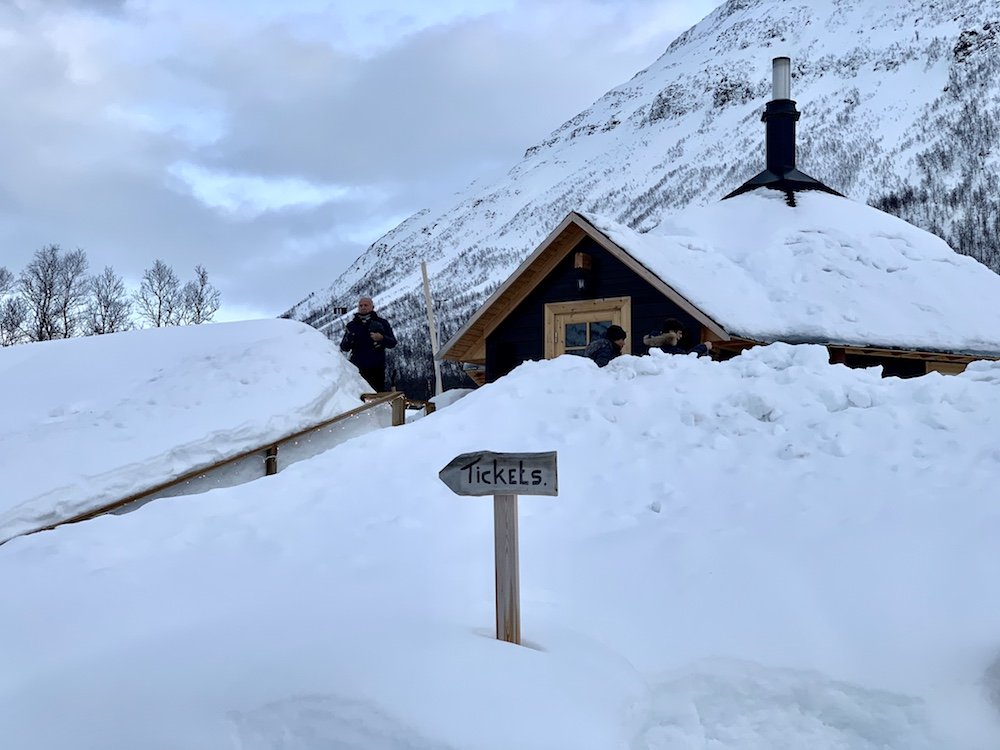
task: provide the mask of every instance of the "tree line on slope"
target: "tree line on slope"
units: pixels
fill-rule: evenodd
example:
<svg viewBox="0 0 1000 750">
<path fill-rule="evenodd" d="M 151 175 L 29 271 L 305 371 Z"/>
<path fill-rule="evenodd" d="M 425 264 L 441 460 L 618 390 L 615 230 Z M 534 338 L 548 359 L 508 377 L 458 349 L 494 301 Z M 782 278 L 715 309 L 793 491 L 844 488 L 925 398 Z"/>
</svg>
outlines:
<svg viewBox="0 0 1000 750">
<path fill-rule="evenodd" d="M 210 321 L 219 308 L 221 294 L 208 280 L 208 273 L 202 265 L 196 265 L 194 279 L 182 284 L 172 268 L 159 259 L 144 271 L 138 289 L 129 290 L 121 276 L 109 265 L 96 275 L 89 275 L 89 261 L 84 250 L 63 251 L 58 245 L 50 245 L 36 251 L 31 261 L 17 275 L 0 265 L 0 347 L 13 344 L 118 332 L 140 327 L 158 327 L 204 323 Z"/>
<path fill-rule="evenodd" d="M 971 39 L 978 38 L 975 31 L 965 31 L 954 51 L 957 62 L 951 67 L 945 93 L 932 109 L 922 131 L 914 140 L 916 173 L 905 183 L 897 177 L 888 177 L 884 182 L 886 190 L 873 198 L 872 203 L 877 207 L 940 236 L 959 252 L 972 257 L 1000 274 L 1000 203 L 996 200 L 1000 187 L 1000 174 L 997 169 L 997 144 L 1000 140 L 1000 110 L 982 104 L 994 96 L 995 82 L 1000 74 L 1000 61 L 995 54 L 1000 38 L 995 31 L 1000 25 L 987 23 L 979 37 L 982 50 L 970 52 Z"/>
</svg>

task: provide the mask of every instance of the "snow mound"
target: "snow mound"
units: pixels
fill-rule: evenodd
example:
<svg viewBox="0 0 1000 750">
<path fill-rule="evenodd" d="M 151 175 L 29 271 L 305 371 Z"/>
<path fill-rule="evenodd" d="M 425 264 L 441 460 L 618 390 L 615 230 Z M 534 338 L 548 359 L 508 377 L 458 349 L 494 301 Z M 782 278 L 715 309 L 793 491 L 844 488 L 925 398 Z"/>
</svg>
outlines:
<svg viewBox="0 0 1000 750">
<path fill-rule="evenodd" d="M 361 436 L 265 480 L 181 501 L 161 500 L 136 511 L 12 540 L 0 548 L 0 584 L 8 614 L 0 622 L 0 724 L 11 747 L 216 748 L 342 747 L 505 749 L 843 748 L 847 750 L 990 750 L 1000 745 L 1000 725 L 984 694 L 983 675 L 1000 650 L 1000 511 L 995 491 L 1000 469 L 1000 365 L 980 362 L 963 375 L 902 380 L 828 364 L 822 347 L 772 345 L 722 363 L 682 356 L 619 357 L 603 370 L 576 356 L 529 364 L 418 422 Z M 454 496 L 437 478 L 438 470 L 461 452 L 558 450 L 560 496 L 519 499 L 523 648 L 494 640 L 492 501 Z"/>
<path fill-rule="evenodd" d="M 107 335 L 37 343 L 0 349 L 0 412 L 4 417 L 0 436 L 0 541 L 84 513 L 193 469 L 219 461 L 360 405 L 358 396 L 367 388 L 357 372 L 322 334 L 301 323 L 285 320 L 257 321 L 141 330 Z"/>
</svg>

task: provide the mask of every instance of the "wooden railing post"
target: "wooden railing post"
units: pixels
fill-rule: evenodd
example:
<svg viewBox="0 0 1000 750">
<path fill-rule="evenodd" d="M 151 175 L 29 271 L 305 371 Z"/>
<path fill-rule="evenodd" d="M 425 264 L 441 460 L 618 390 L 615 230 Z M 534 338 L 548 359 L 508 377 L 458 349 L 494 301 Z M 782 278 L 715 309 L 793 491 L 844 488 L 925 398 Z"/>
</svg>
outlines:
<svg viewBox="0 0 1000 750">
<path fill-rule="evenodd" d="M 266 449 L 265 456 L 265 475 L 268 476 L 276 474 L 278 470 L 277 457 L 278 447 L 277 445 L 273 445 Z"/>
<path fill-rule="evenodd" d="M 393 399 L 391 404 L 392 414 L 392 426 L 400 426 L 405 424 L 406 399 L 403 393 L 399 393 L 399 395 Z"/>
</svg>

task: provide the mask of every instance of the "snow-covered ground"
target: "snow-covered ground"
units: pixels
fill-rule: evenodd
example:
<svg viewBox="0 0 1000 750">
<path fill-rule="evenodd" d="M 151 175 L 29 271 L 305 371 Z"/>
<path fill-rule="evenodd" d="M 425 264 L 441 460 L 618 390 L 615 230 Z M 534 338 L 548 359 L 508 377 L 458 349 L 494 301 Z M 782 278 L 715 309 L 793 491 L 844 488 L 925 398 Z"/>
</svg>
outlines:
<svg viewBox="0 0 1000 750">
<path fill-rule="evenodd" d="M 260 320 L 235 323 L 153 329 L 0 348 L 0 541 L 87 512 L 202 466 L 212 464 L 361 405 L 359 394 L 369 389 L 355 369 L 325 337 L 304 324 L 286 320 Z"/>
<path fill-rule="evenodd" d="M 984 698 L 983 673 L 1000 652 L 1000 503 L 1000 365 L 979 363 L 962 376 L 899 380 L 828 364 L 824 348 L 775 344 L 724 363 L 662 355 L 620 358 L 601 371 L 580 357 L 532 363 L 412 424 L 364 435 L 265 480 L 12 540 L 0 548 L 0 722 L 4 746 L 20 750 L 281 748 L 751 750 L 994 750 L 1000 746 L 998 715 Z M 438 470 L 460 452 L 558 450 L 560 497 L 523 497 L 520 502 L 521 595 L 524 648 L 493 639 L 492 500 L 454 496 L 437 478 Z"/>
</svg>

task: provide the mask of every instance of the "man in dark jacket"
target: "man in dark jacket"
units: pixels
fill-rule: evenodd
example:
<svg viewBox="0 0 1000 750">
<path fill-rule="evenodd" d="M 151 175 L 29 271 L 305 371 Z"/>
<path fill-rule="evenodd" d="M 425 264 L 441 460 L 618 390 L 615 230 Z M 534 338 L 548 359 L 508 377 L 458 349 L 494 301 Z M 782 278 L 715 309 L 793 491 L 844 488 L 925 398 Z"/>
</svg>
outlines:
<svg viewBox="0 0 1000 750">
<path fill-rule="evenodd" d="M 386 349 L 395 347 L 397 343 L 390 325 L 386 320 L 375 313 L 373 301 L 370 297 L 364 296 L 359 299 L 358 310 L 353 319 L 347 324 L 345 333 L 340 344 L 341 351 L 350 351 L 350 361 L 358 368 L 361 375 L 376 392 L 383 392 L 385 388 Z"/>
<path fill-rule="evenodd" d="M 677 319 L 669 318 L 664 323 L 663 332 L 655 331 L 643 337 L 643 342 L 647 347 L 660 349 L 669 354 L 686 354 L 694 352 L 700 356 L 707 355 L 711 350 L 712 346 L 711 342 L 705 342 L 697 345 L 689 350 L 682 347 L 680 343 L 683 335 L 683 326 Z"/>
<path fill-rule="evenodd" d="M 584 353 L 586 357 L 590 358 L 600 367 L 604 367 L 613 359 L 621 354 L 627 335 L 623 328 L 612 324 L 605 332 L 602 338 L 594 339 L 587 347 Z"/>
</svg>

